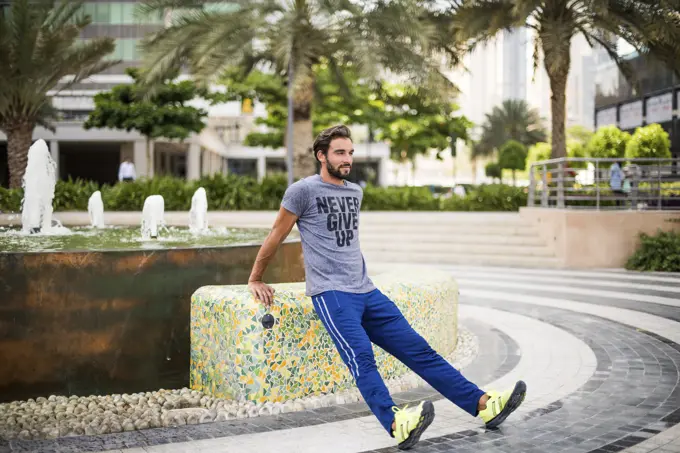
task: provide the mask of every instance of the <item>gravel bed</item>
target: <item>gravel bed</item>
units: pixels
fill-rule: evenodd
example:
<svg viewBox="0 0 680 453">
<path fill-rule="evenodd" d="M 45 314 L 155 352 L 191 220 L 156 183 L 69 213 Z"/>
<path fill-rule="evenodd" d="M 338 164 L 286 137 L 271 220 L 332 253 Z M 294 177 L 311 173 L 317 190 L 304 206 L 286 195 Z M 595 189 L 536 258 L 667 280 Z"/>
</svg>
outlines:
<svg viewBox="0 0 680 453">
<path fill-rule="evenodd" d="M 175 390 L 160 390 L 151 392 L 97 396 L 52 396 L 0 404 L 0 439 L 50 439 L 67 436 L 96 435 L 153 428 L 213 422 L 306 410 L 362 401 L 361 395 L 357 389 L 277 403 L 256 404 L 249 401 L 237 401 L 215 398 L 187 388 Z M 456 351 L 446 359 L 459 369 L 465 368 L 477 355 L 478 346 L 476 337 L 464 328 L 460 328 Z M 405 391 L 424 385 L 422 379 L 413 373 L 385 382 L 391 394 Z"/>
</svg>

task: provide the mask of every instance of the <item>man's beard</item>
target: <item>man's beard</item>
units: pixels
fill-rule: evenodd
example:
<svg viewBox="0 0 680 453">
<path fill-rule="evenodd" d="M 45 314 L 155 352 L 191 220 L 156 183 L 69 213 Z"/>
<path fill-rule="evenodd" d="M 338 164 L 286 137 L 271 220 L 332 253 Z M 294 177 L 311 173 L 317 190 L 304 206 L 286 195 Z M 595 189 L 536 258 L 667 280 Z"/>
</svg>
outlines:
<svg viewBox="0 0 680 453">
<path fill-rule="evenodd" d="M 349 171 L 346 175 L 341 172 L 341 166 L 337 167 L 333 167 L 330 162 L 326 161 L 326 167 L 329 174 L 337 178 L 345 180 L 349 178 Z M 351 170 L 351 166 L 347 167 Z"/>
</svg>

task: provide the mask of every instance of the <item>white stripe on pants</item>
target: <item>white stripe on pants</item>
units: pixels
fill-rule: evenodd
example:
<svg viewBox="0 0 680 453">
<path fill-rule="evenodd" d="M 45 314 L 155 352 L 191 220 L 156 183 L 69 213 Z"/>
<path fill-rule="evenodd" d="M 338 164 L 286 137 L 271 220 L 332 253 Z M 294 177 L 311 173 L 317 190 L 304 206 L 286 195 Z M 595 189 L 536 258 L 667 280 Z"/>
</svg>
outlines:
<svg viewBox="0 0 680 453">
<path fill-rule="evenodd" d="M 346 356 L 349 369 L 355 379 L 360 375 L 357 362 L 356 361 L 356 357 L 354 352 L 335 325 L 331 317 L 327 306 L 323 297 L 318 297 L 317 300 L 324 323 L 329 332 L 340 346 Z M 351 353 L 351 358 L 347 351 L 345 345 Z M 352 362 L 354 365 L 354 370 L 352 367 Z"/>
</svg>

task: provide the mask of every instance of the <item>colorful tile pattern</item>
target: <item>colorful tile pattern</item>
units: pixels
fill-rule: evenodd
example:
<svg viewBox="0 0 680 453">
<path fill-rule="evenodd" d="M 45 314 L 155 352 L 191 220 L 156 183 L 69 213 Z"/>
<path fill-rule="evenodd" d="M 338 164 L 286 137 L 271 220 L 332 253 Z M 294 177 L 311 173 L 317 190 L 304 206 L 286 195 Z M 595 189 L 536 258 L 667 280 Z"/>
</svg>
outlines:
<svg viewBox="0 0 680 453">
<path fill-rule="evenodd" d="M 276 300 L 271 312 L 278 322 L 270 331 L 263 328 L 259 320 L 266 312 L 264 307 L 253 299 L 245 285 L 202 287 L 193 294 L 191 308 L 191 360 L 190 379 L 192 388 L 222 398 L 263 402 L 277 402 L 354 388 L 353 380 L 314 309 L 310 298 L 304 296 L 304 283 L 272 284 L 276 291 Z M 431 271 L 402 273 L 377 275 L 373 280 L 377 287 L 395 302 L 415 329 L 442 355 L 447 356 L 455 350 L 457 335 L 458 285 L 450 275 Z M 385 380 L 404 375 L 409 368 L 378 347 L 374 346 L 377 367 Z"/>
</svg>

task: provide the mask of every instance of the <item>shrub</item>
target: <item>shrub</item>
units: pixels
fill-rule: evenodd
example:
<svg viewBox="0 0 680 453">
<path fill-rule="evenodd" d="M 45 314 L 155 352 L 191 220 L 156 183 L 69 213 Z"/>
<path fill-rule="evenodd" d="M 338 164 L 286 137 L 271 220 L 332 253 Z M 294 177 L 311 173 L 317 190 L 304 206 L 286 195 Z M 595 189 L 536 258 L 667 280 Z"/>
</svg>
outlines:
<svg viewBox="0 0 680 453">
<path fill-rule="evenodd" d="M 502 184 L 489 184 L 471 188 L 467 193 L 465 197 L 458 197 L 454 196 L 450 198 L 441 200 L 441 209 L 447 211 L 518 211 L 520 207 L 526 206 L 528 196 L 526 188 L 515 187 Z"/>
<path fill-rule="evenodd" d="M 501 169 L 508 169 L 512 171 L 514 185 L 516 182 L 516 171 L 524 169 L 526 165 L 527 153 L 526 147 L 520 142 L 513 140 L 509 140 L 504 144 L 500 150 L 498 166 L 499 165 Z"/>
<path fill-rule="evenodd" d="M 584 146 L 580 142 L 576 141 L 567 141 L 567 156 L 571 158 L 586 158 L 586 151 Z M 587 162 L 583 161 L 572 161 L 568 163 L 570 168 L 581 169 L 587 169 Z"/>
<path fill-rule="evenodd" d="M 74 210 L 86 211 L 89 196 L 97 190 L 101 190 L 105 211 L 141 211 L 147 196 L 157 194 L 164 196 L 166 211 L 189 210 L 193 193 L 199 186 L 207 190 L 209 210 L 277 210 L 286 189 L 286 175 L 280 175 L 264 179 L 261 183 L 252 178 L 219 174 L 188 182 L 177 178 L 161 177 L 98 187 L 96 183 L 83 181 L 58 181 L 54 201 L 55 211 Z M 370 185 L 365 188 L 362 209 L 367 211 L 374 210 L 434 211 L 441 210 L 472 211 L 487 211 L 500 210 L 515 211 L 526 204 L 526 190 L 499 184 L 466 187 L 466 197 L 438 198 L 426 187 L 375 187 Z M 23 195 L 22 189 L 0 189 L 0 212 L 19 212 Z"/>
<path fill-rule="evenodd" d="M 102 187 L 102 197 L 105 209 L 115 211 L 138 211 L 142 210 L 146 197 L 156 194 L 162 195 L 165 202 L 165 210 L 189 210 L 193 185 L 181 179 L 166 176 L 147 179 L 143 178 L 130 182 Z"/>
<path fill-rule="evenodd" d="M 671 158 L 669 134 L 658 124 L 651 124 L 643 127 L 637 128 L 631 139 L 627 143 L 625 151 L 625 156 L 630 159 L 635 158 Z"/>
<path fill-rule="evenodd" d="M 469 201 L 469 211 L 518 211 L 520 207 L 527 205 L 528 192 L 526 188 L 512 186 L 501 184 L 491 184 L 489 185 L 481 185 L 469 193 L 467 197 Z"/>
<path fill-rule="evenodd" d="M 73 180 L 58 180 L 55 187 L 55 194 L 53 202 L 54 211 L 79 210 L 87 210 L 87 206 L 89 198 L 95 191 L 99 190 L 98 184 L 93 182 L 79 179 Z"/>
<path fill-rule="evenodd" d="M 20 211 L 23 193 L 21 189 L 7 189 L 3 187 L 0 187 L 0 212 L 18 212 Z"/>
<path fill-rule="evenodd" d="M 551 143 L 539 142 L 529 148 L 526 163 L 526 171 L 530 170 L 531 164 L 537 162 L 551 159 Z M 580 141 L 573 140 L 567 140 L 567 157 L 578 158 L 583 158 L 587 156 L 586 150 Z M 569 168 L 587 168 L 587 162 L 569 162 Z"/>
<path fill-rule="evenodd" d="M 502 170 L 501 166 L 497 163 L 493 162 L 489 162 L 485 167 L 485 175 L 493 179 L 497 179 L 501 180 L 502 176 Z"/>
<path fill-rule="evenodd" d="M 427 187 L 376 187 L 369 185 L 364 190 L 364 195 L 362 203 L 362 210 L 439 210 L 440 203 L 438 198 L 435 198 L 432 192 Z"/>
<path fill-rule="evenodd" d="M 529 148 L 526 163 L 526 170 L 529 171 L 532 163 L 547 160 L 549 160 L 551 156 L 551 144 L 544 142 L 539 142 Z"/>
<path fill-rule="evenodd" d="M 629 259 L 626 264 L 626 268 L 630 270 L 647 271 L 676 272 L 680 272 L 680 233 L 659 231 L 656 235 L 640 234 L 640 244 L 636 251 Z"/>
<path fill-rule="evenodd" d="M 599 128 L 588 142 L 586 146 L 586 153 L 589 157 L 598 158 L 622 158 L 625 156 L 626 146 L 631 137 L 628 133 L 619 129 L 612 125 Z"/>
</svg>

